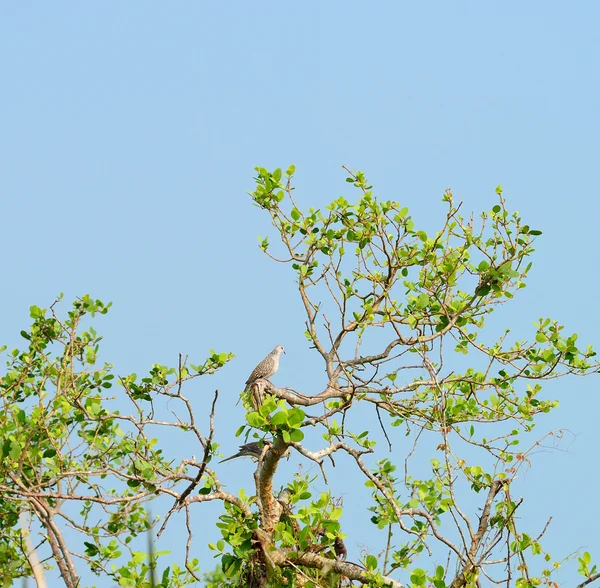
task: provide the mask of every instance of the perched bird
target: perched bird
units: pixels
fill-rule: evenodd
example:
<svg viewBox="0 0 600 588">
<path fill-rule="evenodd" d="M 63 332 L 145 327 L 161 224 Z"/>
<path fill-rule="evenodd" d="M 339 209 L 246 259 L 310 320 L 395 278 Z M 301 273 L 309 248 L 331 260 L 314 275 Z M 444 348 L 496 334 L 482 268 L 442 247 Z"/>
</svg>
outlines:
<svg viewBox="0 0 600 588">
<path fill-rule="evenodd" d="M 263 442 L 250 442 L 240 446 L 240 451 L 232 456 L 231 456 L 220 461 L 220 463 L 235 459 L 239 457 L 252 457 L 257 459 L 261 457 L 262 452 Z"/>
<path fill-rule="evenodd" d="M 283 346 L 278 345 L 255 367 L 245 384 L 245 390 L 247 390 L 260 379 L 267 379 L 274 375 L 278 370 L 280 357 L 281 353 L 285 353 Z M 264 390 L 264 386 L 257 385 L 252 388 L 251 399 L 254 410 L 257 411 L 263 403 L 265 395 Z"/>
<path fill-rule="evenodd" d="M 232 456 L 231 456 L 220 461 L 219 463 L 221 463 L 241 457 L 251 457 L 255 459 L 259 459 L 262 453 L 263 447 L 265 443 L 264 441 L 260 441 L 256 442 L 251 442 L 244 444 L 240 446 L 240 451 Z M 291 451 L 289 447 L 284 454 L 283 457 L 289 457 Z"/>
<path fill-rule="evenodd" d="M 278 370 L 280 357 L 281 353 L 285 353 L 283 346 L 278 345 L 255 367 L 245 384 L 246 389 L 259 379 L 267 379 L 274 375 Z"/>
</svg>

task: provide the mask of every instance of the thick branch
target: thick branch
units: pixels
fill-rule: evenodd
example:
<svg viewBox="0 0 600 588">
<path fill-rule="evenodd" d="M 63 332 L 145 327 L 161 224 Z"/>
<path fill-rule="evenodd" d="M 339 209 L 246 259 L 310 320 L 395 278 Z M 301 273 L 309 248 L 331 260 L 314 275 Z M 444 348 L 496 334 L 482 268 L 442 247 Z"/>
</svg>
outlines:
<svg viewBox="0 0 600 588">
<path fill-rule="evenodd" d="M 327 558 L 311 552 L 299 552 L 281 549 L 279 550 L 270 551 L 269 556 L 274 564 L 281 567 L 290 567 L 296 565 L 302 565 L 314 569 L 318 569 L 326 573 L 333 572 L 340 574 L 351 580 L 359 582 L 363 584 L 370 584 L 372 580 L 361 566 L 348 562 Z M 401 583 L 387 576 L 382 576 L 386 586 L 393 588 L 404 588 Z"/>
<path fill-rule="evenodd" d="M 185 504 L 187 505 L 198 502 L 209 502 L 215 500 L 221 500 L 237 506 L 245 517 L 252 517 L 252 512 L 244 502 L 234 495 L 223 491 L 218 491 L 203 495 L 197 495 L 186 499 Z"/>
<path fill-rule="evenodd" d="M 261 507 L 261 526 L 264 531 L 270 535 L 278 521 L 282 511 L 282 505 L 273 497 L 273 478 L 280 460 L 288 451 L 289 446 L 279 436 L 266 452 L 263 450 L 264 459 L 263 460 L 256 477 L 257 491 Z"/>
</svg>

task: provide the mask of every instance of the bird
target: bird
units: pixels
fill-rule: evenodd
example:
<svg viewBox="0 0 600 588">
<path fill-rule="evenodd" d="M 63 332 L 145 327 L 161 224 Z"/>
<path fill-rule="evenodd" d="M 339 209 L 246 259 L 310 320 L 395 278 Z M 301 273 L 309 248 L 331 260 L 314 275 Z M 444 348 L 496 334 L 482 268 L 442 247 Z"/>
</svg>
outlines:
<svg viewBox="0 0 600 588">
<path fill-rule="evenodd" d="M 221 463 L 241 457 L 252 457 L 257 459 L 261 457 L 262 452 L 263 442 L 250 442 L 240 446 L 238 453 L 231 456 L 220 461 L 219 463 Z"/>
<path fill-rule="evenodd" d="M 241 457 L 251 457 L 254 459 L 258 459 L 262 456 L 263 447 L 265 443 L 263 440 L 258 442 L 251 442 L 241 445 L 238 452 L 232 456 L 231 456 L 220 461 L 219 463 L 221 463 Z M 291 451 L 289 446 L 286 451 L 282 457 L 289 457 Z"/>
<path fill-rule="evenodd" d="M 274 375 L 278 371 L 281 352 L 285 354 L 284 346 L 278 345 L 255 367 L 245 384 L 246 389 L 259 379 L 267 379 Z"/>
<path fill-rule="evenodd" d="M 247 390 L 260 379 L 267 379 L 274 375 L 278 370 L 281 353 L 285 353 L 283 346 L 278 345 L 255 367 L 245 384 L 245 390 Z M 264 401 L 265 396 L 263 386 L 255 386 L 251 395 L 251 399 L 254 410 L 257 412 Z"/>
</svg>

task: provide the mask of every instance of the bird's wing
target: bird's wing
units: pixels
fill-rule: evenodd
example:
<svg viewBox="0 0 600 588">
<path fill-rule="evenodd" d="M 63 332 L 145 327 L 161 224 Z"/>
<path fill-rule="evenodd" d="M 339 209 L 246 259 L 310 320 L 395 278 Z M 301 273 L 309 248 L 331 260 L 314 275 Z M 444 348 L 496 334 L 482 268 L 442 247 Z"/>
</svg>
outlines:
<svg viewBox="0 0 600 588">
<path fill-rule="evenodd" d="M 260 362 L 254 369 L 244 385 L 248 386 L 258 379 L 262 377 L 267 371 L 267 363 L 268 357 Z"/>
</svg>

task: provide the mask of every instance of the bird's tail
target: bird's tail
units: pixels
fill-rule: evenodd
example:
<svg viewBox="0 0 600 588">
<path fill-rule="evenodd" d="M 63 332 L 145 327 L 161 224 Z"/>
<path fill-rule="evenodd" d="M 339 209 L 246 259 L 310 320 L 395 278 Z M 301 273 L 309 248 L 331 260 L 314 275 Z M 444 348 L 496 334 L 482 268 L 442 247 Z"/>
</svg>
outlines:
<svg viewBox="0 0 600 588">
<path fill-rule="evenodd" d="M 241 456 L 240 455 L 239 451 L 238 453 L 234 455 L 219 461 L 219 463 L 223 463 L 234 459 Z"/>
</svg>

